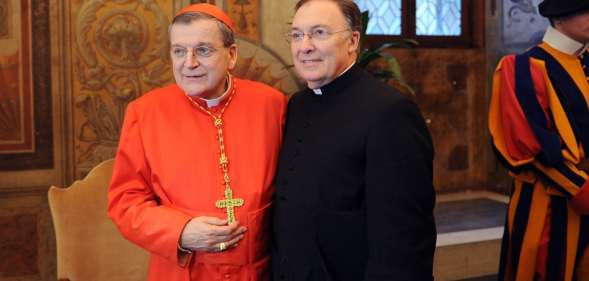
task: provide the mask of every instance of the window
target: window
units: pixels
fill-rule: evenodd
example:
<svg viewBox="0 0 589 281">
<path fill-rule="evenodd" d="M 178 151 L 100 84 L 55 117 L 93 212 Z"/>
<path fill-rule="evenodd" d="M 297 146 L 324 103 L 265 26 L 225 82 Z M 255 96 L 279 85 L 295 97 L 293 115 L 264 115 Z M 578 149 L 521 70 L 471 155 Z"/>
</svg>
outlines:
<svg viewBox="0 0 589 281">
<path fill-rule="evenodd" d="M 481 2 L 469 0 L 354 0 L 362 11 L 369 11 L 370 18 L 367 29 L 368 41 L 379 41 L 394 37 L 415 39 L 421 46 L 430 47 L 447 47 L 472 46 L 472 25 L 471 16 L 472 2 Z"/>
</svg>

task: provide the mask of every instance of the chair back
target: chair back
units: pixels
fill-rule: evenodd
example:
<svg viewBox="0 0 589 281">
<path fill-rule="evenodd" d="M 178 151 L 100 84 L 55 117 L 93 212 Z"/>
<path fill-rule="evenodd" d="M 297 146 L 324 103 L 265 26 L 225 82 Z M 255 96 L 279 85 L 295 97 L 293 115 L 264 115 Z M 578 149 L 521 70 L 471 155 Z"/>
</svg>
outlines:
<svg viewBox="0 0 589 281">
<path fill-rule="evenodd" d="M 148 253 L 142 249 L 123 238 L 107 215 L 107 191 L 113 168 L 114 160 L 111 159 L 103 162 L 94 168 L 90 172 L 83 180 L 77 181 L 67 188 L 51 187 L 48 192 L 49 206 L 51 211 L 56 238 L 57 258 L 57 278 L 61 280 L 82 281 L 104 281 L 109 280 L 142 281 L 147 280 Z"/>
</svg>

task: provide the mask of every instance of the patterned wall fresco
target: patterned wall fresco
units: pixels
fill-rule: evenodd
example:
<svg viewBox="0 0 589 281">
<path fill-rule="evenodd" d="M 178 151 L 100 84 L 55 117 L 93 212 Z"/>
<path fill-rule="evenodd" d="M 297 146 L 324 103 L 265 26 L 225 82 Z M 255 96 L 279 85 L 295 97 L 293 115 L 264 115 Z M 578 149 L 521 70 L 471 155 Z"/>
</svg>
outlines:
<svg viewBox="0 0 589 281">
<path fill-rule="evenodd" d="M 167 29 L 177 3 L 172 0 L 137 1 L 129 0 L 108 1 L 90 0 L 71 1 L 69 8 L 71 15 L 70 29 L 71 33 L 72 98 L 70 104 L 73 111 L 72 121 L 73 133 L 73 176 L 77 179 L 81 178 L 93 167 L 104 160 L 114 157 L 126 106 L 129 102 L 152 89 L 173 82 L 170 65 Z M 239 59 L 234 74 L 239 77 L 265 82 L 287 93 L 294 93 L 298 87 L 294 74 L 279 57 L 260 43 L 259 13 L 260 9 L 258 0 L 232 1 L 225 2 L 224 8 L 236 23 L 239 52 Z M 214 2 L 210 1 L 192 1 L 193 2 Z"/>
<path fill-rule="evenodd" d="M 537 7 L 541 0 L 503 0 L 503 16 L 501 20 L 502 28 L 501 27 L 503 46 L 506 52 L 522 52 L 531 47 L 541 42 L 544 32 L 549 24 L 548 20 L 539 14 Z"/>
<path fill-rule="evenodd" d="M 18 152 L 19 149 L 32 150 L 31 135 L 31 109 L 28 103 L 23 105 L 23 100 L 30 100 L 31 94 L 28 86 L 26 92 L 20 92 L 24 89 L 22 82 L 29 83 L 30 81 L 28 74 L 25 81 L 20 81 L 19 74 L 22 68 L 22 64 L 19 60 L 21 51 L 10 55 L 4 55 L 0 56 L 0 90 L 1 94 L 0 99 L 0 153 Z M 27 126 L 27 141 L 23 133 L 25 130 L 24 126 Z M 25 118 L 28 120 L 25 124 Z"/>
<path fill-rule="evenodd" d="M 233 74 L 238 77 L 251 80 L 261 81 L 281 91 L 287 95 L 291 95 L 298 90 L 300 86 L 292 69 L 287 67 L 285 62 L 280 59 L 271 49 L 254 43 L 248 40 L 238 38 L 237 42 L 239 51 L 238 59 Z"/>
<path fill-rule="evenodd" d="M 104 160 L 113 157 L 117 146 L 120 128 L 126 106 L 130 101 L 154 88 L 172 82 L 168 49 L 167 29 L 172 13 L 172 0 L 146 1 L 71 1 L 71 31 L 73 37 L 71 41 L 72 56 L 73 98 L 71 102 L 74 109 L 73 123 L 74 131 L 74 152 L 75 174 L 77 179 L 92 167 Z"/>
<path fill-rule="evenodd" d="M 11 7 L 10 0 L 0 0 L 0 39 L 6 39 L 10 38 L 11 32 L 12 13 L 9 12 L 12 10 Z"/>
<path fill-rule="evenodd" d="M 0 95 L 0 171 L 51 168 L 53 164 L 52 135 L 51 83 L 49 29 L 49 14 L 48 1 L 32 1 L 0 0 L 0 13 L 7 17 L 0 17 L 0 29 L 8 29 L 0 38 Z"/>
<path fill-rule="evenodd" d="M 248 39 L 259 44 L 260 38 L 260 5 L 259 0 L 226 0 L 225 6 L 228 13 L 235 24 L 237 34 L 243 38 Z"/>
<path fill-rule="evenodd" d="M 2 0 L 0 6 L 0 14 L 7 16 L 0 25 L 0 34 L 4 34 L 2 42 L 3 47 L 0 51 L 0 94 L 0 153 L 9 153 L 30 152 L 34 151 L 33 134 L 34 127 L 33 122 L 32 98 L 30 69 L 31 65 L 30 50 L 30 13 L 28 1 L 12 3 L 6 0 Z M 14 27 L 18 32 L 12 31 L 10 27 Z M 20 13 L 19 17 L 11 16 Z"/>
</svg>

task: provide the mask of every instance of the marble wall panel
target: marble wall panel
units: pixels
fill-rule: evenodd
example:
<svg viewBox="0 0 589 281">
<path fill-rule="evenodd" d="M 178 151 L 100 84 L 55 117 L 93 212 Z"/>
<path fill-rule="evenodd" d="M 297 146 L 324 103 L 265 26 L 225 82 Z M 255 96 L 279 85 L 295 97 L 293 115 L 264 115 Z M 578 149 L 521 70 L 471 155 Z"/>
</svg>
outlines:
<svg viewBox="0 0 589 281">
<path fill-rule="evenodd" d="M 11 216 L 4 216 L 0 217 L 0 260 L 3 260 L 0 264 L 0 274 L 7 277 L 13 277 L 23 275 L 30 275 L 37 274 L 39 270 L 36 264 L 38 256 L 36 251 L 38 238 L 37 227 L 37 216 L 29 214 L 19 214 Z"/>
<path fill-rule="evenodd" d="M 486 136 L 486 112 L 485 93 L 486 81 L 484 49 L 477 48 L 469 49 L 427 49 L 423 48 L 416 50 L 397 49 L 392 52 L 399 60 L 405 77 L 416 93 L 416 100 L 428 124 L 435 145 L 434 176 L 434 181 L 438 192 L 448 192 L 469 189 L 482 189 L 486 187 L 486 181 L 488 177 L 487 166 L 484 161 L 487 157 L 492 157 L 488 140 Z"/>
<path fill-rule="evenodd" d="M 0 281 L 29 281 L 56 280 L 55 255 L 55 239 L 46 197 L 46 189 L 33 189 L 28 192 L 3 192 L 0 196 Z"/>
</svg>

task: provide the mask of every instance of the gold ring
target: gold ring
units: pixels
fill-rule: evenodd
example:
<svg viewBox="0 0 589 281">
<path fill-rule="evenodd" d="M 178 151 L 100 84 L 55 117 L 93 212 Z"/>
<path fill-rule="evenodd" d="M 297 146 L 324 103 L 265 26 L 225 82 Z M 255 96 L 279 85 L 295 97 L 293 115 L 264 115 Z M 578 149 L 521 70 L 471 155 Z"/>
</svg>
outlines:
<svg viewBox="0 0 589 281">
<path fill-rule="evenodd" d="M 221 242 L 219 245 L 219 250 L 222 251 L 226 250 L 227 248 L 227 246 L 225 242 Z"/>
</svg>

